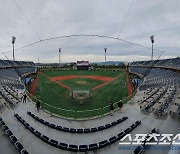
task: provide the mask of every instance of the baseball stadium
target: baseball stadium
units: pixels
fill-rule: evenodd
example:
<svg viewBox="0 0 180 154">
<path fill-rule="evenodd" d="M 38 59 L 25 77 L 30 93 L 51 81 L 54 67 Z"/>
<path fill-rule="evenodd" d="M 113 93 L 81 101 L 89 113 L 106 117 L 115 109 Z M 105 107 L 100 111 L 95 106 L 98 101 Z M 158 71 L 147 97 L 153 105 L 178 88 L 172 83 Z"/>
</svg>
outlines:
<svg viewBox="0 0 180 154">
<path fill-rule="evenodd" d="M 2 2 L 0 20 L 0 93 L 0 154 L 73 154 L 180 154 L 180 53 L 178 20 L 180 2 L 176 0 L 171 2 L 167 0 L 147 1 L 138 0 L 100 1 L 86 1 L 60 0 L 32 1 L 12 0 Z"/>
</svg>

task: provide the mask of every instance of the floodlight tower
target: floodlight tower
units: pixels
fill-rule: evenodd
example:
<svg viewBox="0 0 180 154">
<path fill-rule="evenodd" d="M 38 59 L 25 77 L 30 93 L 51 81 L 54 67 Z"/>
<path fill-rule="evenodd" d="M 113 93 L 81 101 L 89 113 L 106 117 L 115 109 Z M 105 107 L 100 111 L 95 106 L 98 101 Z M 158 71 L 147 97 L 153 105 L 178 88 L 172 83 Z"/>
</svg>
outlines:
<svg viewBox="0 0 180 154">
<path fill-rule="evenodd" d="M 12 36 L 12 40 L 13 48 L 13 61 L 15 61 L 14 49 L 14 45 L 16 40 L 16 37 L 14 36 Z"/>
<path fill-rule="evenodd" d="M 104 47 L 105 55 L 105 68 L 106 66 L 106 53 L 107 49 L 105 48 Z"/>
<path fill-rule="evenodd" d="M 61 48 L 59 48 L 59 67 L 60 65 L 60 58 Z"/>
<path fill-rule="evenodd" d="M 153 60 L 153 47 L 154 39 L 154 35 L 153 35 L 149 37 L 151 38 L 150 39 L 152 44 L 152 53 L 151 60 Z"/>
</svg>

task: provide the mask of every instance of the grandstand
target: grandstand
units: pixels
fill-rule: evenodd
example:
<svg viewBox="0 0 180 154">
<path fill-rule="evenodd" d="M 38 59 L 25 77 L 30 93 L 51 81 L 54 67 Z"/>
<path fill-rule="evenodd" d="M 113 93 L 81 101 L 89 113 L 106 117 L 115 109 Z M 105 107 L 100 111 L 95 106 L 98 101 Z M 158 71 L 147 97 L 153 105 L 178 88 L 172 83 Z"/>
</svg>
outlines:
<svg viewBox="0 0 180 154">
<path fill-rule="evenodd" d="M 150 61 L 136 61 L 131 63 L 129 67 L 129 72 L 137 75 L 142 78 L 142 82 L 134 92 L 127 103 L 120 109 L 116 105 L 114 109 L 114 114 L 112 117 L 109 107 L 105 109 L 107 110 L 106 114 L 99 114 L 99 109 L 97 116 L 88 117 L 82 114 L 81 119 L 78 119 L 74 117 L 66 117 L 54 114 L 54 110 L 57 111 L 57 108 L 47 111 L 45 107 L 42 103 L 40 111 L 36 110 L 35 104 L 37 100 L 29 95 L 24 84 L 24 79 L 37 72 L 37 68 L 33 62 L 19 61 L 0 60 L 0 142 L 0 154 L 14 154 L 19 153 L 24 154 L 29 153 L 36 154 L 40 153 L 47 154 L 51 153 L 55 154 L 61 153 L 65 154 L 74 153 L 86 153 L 107 154 L 111 153 L 116 154 L 121 153 L 125 154 L 134 153 L 134 149 L 127 151 L 122 150 L 119 144 L 120 140 L 127 134 L 136 135 L 134 134 L 150 133 L 153 128 L 159 129 L 160 133 L 169 133 L 178 134 L 180 126 L 179 118 L 180 112 L 180 58 L 178 58 Z M 25 91 L 29 96 L 27 103 L 23 103 L 21 99 Z M 168 153 L 168 151 L 160 150 L 158 154 Z M 67 114 L 71 111 L 66 110 L 61 111 Z M 149 154 L 155 151 L 147 151 L 144 153 Z M 101 71 L 107 71 L 105 68 Z M 92 112 L 97 113 L 94 109 Z M 118 70 L 111 70 L 114 72 Z"/>
</svg>

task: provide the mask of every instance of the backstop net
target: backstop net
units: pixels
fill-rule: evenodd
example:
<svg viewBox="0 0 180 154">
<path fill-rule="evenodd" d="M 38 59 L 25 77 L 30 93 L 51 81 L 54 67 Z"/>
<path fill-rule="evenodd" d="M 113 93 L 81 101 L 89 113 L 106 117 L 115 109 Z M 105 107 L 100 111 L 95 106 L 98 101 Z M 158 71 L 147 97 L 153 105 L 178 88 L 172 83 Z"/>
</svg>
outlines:
<svg viewBox="0 0 180 154">
<path fill-rule="evenodd" d="M 87 102 L 90 103 L 92 99 L 92 91 L 90 90 L 72 90 L 71 95 L 71 101 L 74 103 L 83 104 Z"/>
</svg>

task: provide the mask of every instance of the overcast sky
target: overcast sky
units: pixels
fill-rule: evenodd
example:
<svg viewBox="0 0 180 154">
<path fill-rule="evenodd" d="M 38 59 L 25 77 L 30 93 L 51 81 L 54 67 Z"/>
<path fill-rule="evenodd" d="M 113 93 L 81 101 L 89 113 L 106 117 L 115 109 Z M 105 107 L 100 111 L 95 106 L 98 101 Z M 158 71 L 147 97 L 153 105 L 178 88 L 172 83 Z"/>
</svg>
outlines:
<svg viewBox="0 0 180 154">
<path fill-rule="evenodd" d="M 107 0 L 0 0 L 0 59 L 6 59 L 2 53 L 4 52 L 8 59 L 12 59 L 12 45 L 11 40 L 12 36 L 16 36 L 15 49 L 35 42 L 41 40 L 53 37 L 68 35 L 84 34 L 93 35 L 105 35 L 119 38 L 151 48 L 150 36 L 154 34 L 155 38 L 154 49 L 165 51 L 161 58 L 175 57 L 180 56 L 180 0 L 133 0 Z M 65 62 L 81 60 L 88 60 L 92 62 L 104 61 L 104 48 L 107 48 L 107 60 L 129 61 L 140 60 L 149 60 L 151 55 L 151 50 L 149 49 L 129 44 L 118 40 L 94 37 L 82 37 L 60 38 L 41 42 L 32 46 L 15 51 L 15 56 L 16 60 L 27 60 L 37 62 L 39 57 L 40 62 L 58 62 L 58 49 L 62 47 L 61 57 L 61 61 Z M 154 55 L 154 59 L 156 59 L 163 53 L 159 51 L 155 51 Z M 15 2 L 16 2 L 28 19 L 27 20 L 23 14 L 16 5 Z M 127 17 L 127 13 L 132 3 L 132 6 Z M 30 24 L 28 20 L 31 22 L 32 26 Z"/>
</svg>

